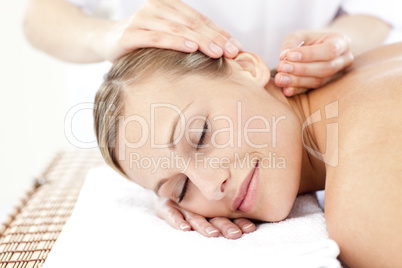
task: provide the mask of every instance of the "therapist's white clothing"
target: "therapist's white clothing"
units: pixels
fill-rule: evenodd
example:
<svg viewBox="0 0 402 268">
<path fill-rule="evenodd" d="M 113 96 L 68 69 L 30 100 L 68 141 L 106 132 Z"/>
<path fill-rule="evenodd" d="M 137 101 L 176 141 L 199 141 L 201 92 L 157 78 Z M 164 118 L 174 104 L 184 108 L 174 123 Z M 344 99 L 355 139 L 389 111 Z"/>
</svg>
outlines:
<svg viewBox="0 0 402 268">
<path fill-rule="evenodd" d="M 402 27 L 401 7 L 401 0 L 282 0 L 278 1 L 262 0 L 182 0 L 184 2 L 209 18 L 236 38 L 243 44 L 245 50 L 259 54 L 271 68 L 278 63 L 279 54 L 282 40 L 289 34 L 299 29 L 321 29 L 330 23 L 341 10 L 348 14 L 365 14 L 378 17 L 390 24 L 393 28 L 392 34 L 387 42 L 396 41 L 397 37 L 394 31 Z M 115 19 L 122 19 L 132 14 L 144 4 L 146 0 L 67 0 L 89 13 L 106 14 Z"/>
<path fill-rule="evenodd" d="M 281 43 L 286 36 L 296 30 L 303 29 L 321 29 L 330 23 L 340 13 L 354 14 L 365 14 L 375 16 L 380 18 L 392 26 L 392 30 L 385 43 L 402 41 L 400 12 L 402 4 L 400 0 L 384 0 L 380 1 L 372 0 L 280 0 L 273 1 L 263 0 L 182 0 L 187 4 L 208 17 L 216 24 L 224 29 L 240 41 L 243 46 L 243 50 L 259 54 L 267 64 L 269 68 L 275 68 L 279 60 Z M 95 93 L 102 81 L 103 74 L 109 69 L 111 63 L 101 63 L 103 64 L 70 65 L 67 77 L 68 89 L 68 109 L 76 104 L 84 102 L 93 102 Z M 101 16 L 119 20 L 132 14 L 146 2 L 145 0 L 67 0 L 93 16 Z M 96 147 L 95 141 L 91 124 L 86 121 L 90 118 L 84 118 L 83 123 L 73 122 L 72 127 L 77 139 L 86 143 L 76 143 L 77 147 Z M 84 134 L 88 130 L 93 134 Z M 90 115 L 90 111 L 86 111 Z"/>
</svg>

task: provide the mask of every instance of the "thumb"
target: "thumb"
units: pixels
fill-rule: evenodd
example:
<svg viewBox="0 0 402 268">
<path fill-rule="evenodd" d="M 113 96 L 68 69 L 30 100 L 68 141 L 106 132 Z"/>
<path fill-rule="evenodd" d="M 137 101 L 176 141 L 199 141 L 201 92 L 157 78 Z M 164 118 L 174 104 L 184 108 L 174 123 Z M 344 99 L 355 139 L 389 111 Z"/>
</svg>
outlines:
<svg viewBox="0 0 402 268">
<path fill-rule="evenodd" d="M 287 53 L 290 49 L 295 48 L 302 42 L 304 38 L 301 35 L 297 34 L 291 34 L 284 38 L 284 39 L 282 43 L 280 55 L 280 60 L 283 60 L 286 56 Z"/>
</svg>

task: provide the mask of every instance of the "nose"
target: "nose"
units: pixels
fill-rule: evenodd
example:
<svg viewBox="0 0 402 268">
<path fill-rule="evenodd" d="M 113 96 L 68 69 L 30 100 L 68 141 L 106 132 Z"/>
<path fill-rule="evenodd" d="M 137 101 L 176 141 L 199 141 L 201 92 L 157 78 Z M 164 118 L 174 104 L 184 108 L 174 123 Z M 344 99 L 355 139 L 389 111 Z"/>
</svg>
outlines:
<svg viewBox="0 0 402 268">
<path fill-rule="evenodd" d="M 188 177 L 197 187 L 206 199 L 211 200 L 221 200 L 225 195 L 225 189 L 226 183 L 230 175 L 229 169 L 213 169 L 213 170 L 205 168 L 193 168 L 195 169 L 190 169 L 186 172 Z"/>
</svg>

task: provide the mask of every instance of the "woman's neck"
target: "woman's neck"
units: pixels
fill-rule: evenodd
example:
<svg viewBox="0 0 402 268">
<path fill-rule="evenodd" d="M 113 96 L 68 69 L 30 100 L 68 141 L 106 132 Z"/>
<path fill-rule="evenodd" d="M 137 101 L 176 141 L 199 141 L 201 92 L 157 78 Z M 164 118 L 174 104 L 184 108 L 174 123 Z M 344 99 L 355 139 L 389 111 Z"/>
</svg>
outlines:
<svg viewBox="0 0 402 268">
<path fill-rule="evenodd" d="M 267 84 L 266 89 L 270 94 L 283 103 L 291 108 L 299 120 L 303 139 L 302 140 L 302 160 L 301 177 L 299 189 L 299 194 L 325 189 L 325 163 L 321 160 L 311 154 L 311 152 L 315 155 L 314 151 L 318 153 L 323 152 L 320 140 L 322 131 L 322 127 L 315 124 L 308 124 L 307 121 L 311 114 L 311 107 L 309 94 L 302 94 L 289 98 L 284 96 L 281 88 L 277 87 L 272 80 Z M 320 122 L 316 123 L 320 125 Z"/>
</svg>

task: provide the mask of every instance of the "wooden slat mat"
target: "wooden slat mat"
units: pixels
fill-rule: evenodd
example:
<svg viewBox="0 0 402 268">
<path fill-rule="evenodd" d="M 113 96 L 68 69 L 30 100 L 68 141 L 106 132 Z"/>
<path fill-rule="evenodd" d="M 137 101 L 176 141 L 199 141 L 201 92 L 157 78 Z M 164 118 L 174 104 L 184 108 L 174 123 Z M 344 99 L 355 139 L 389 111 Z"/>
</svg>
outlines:
<svg viewBox="0 0 402 268">
<path fill-rule="evenodd" d="M 90 168 L 101 165 L 105 165 L 98 150 L 78 150 L 74 151 L 64 151 L 57 154 L 45 170 L 35 181 L 33 185 L 5 221 L 0 227 L 0 268 L 10 268 L 41 267 L 63 227 L 71 215 L 87 172 Z"/>
</svg>

